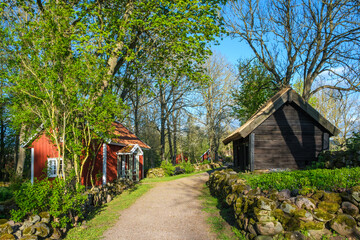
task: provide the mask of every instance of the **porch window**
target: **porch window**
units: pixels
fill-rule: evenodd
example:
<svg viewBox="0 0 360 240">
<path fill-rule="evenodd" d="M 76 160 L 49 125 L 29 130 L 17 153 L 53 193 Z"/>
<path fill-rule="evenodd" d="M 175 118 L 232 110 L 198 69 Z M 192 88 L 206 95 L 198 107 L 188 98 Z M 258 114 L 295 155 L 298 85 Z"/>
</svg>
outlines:
<svg viewBox="0 0 360 240">
<path fill-rule="evenodd" d="M 54 178 L 52 177 L 57 177 L 58 161 L 58 159 L 56 158 L 48 158 L 47 161 L 47 171 L 48 169 L 47 173 L 48 177 Z M 63 159 L 60 158 L 60 169 L 62 169 Z"/>
</svg>

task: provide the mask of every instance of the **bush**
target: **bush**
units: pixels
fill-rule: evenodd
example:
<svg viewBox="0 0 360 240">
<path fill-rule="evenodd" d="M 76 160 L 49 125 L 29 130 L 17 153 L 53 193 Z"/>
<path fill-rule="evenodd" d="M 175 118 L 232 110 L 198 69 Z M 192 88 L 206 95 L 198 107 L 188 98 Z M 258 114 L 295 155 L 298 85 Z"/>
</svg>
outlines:
<svg viewBox="0 0 360 240">
<path fill-rule="evenodd" d="M 169 161 L 164 161 L 162 162 L 160 167 L 164 170 L 166 176 L 170 176 L 174 175 L 175 170 L 175 166 Z"/>
<path fill-rule="evenodd" d="M 183 162 L 178 165 L 179 167 L 185 171 L 185 173 L 191 173 L 195 171 L 195 170 L 194 166 L 190 163 L 190 161 L 186 162 Z"/>
<path fill-rule="evenodd" d="M 206 160 L 204 160 L 204 161 L 199 164 L 201 165 L 210 164 L 210 161 Z"/>
<path fill-rule="evenodd" d="M 82 185 L 75 188 L 68 182 L 66 182 L 57 178 L 56 180 L 50 181 L 48 179 L 37 181 L 33 184 L 26 182 L 22 184 L 20 190 L 16 191 L 14 195 L 18 210 L 11 210 L 11 216 L 14 221 L 22 221 L 27 214 L 38 214 L 43 211 L 48 212 L 53 217 L 59 219 L 59 222 L 52 222 L 53 227 L 64 227 L 72 221 L 69 215 L 82 217 L 82 207 L 86 200 L 87 196 L 82 194 L 84 189 Z"/>
<path fill-rule="evenodd" d="M 304 170 L 290 171 L 269 173 L 257 175 L 255 174 L 245 174 L 243 173 L 239 174 L 240 177 L 246 179 L 248 184 L 253 188 L 258 187 L 262 189 L 275 189 L 279 190 L 288 189 L 292 190 L 295 189 L 308 188 L 332 191 L 342 188 L 347 189 L 360 184 L 360 166 L 355 168 L 327 169 Z"/>
<path fill-rule="evenodd" d="M 13 194 L 11 190 L 7 187 L 0 187 L 0 201 L 2 201 L 0 202 L 5 201 L 12 198 L 13 196 Z"/>
</svg>

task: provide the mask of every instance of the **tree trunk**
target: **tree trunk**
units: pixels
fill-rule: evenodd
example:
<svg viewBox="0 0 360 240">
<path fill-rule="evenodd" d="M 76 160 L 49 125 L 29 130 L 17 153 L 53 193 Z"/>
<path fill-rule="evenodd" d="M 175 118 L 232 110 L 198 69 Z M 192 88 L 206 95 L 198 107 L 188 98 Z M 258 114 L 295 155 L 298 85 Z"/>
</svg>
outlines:
<svg viewBox="0 0 360 240">
<path fill-rule="evenodd" d="M 25 158 L 25 149 L 21 147 L 21 145 L 20 144 L 24 142 L 25 138 L 25 128 L 24 124 L 21 128 L 19 136 L 19 142 L 18 157 L 16 172 L 17 175 L 21 177 L 22 177 L 24 168 Z"/>
<path fill-rule="evenodd" d="M 168 138 L 169 150 L 171 162 L 174 163 L 174 158 L 172 145 L 171 134 L 170 122 L 168 118 L 167 122 Z"/>
<path fill-rule="evenodd" d="M 177 152 L 177 123 L 178 113 L 177 111 L 175 115 L 173 112 L 173 149 L 174 157 L 173 161 L 176 162 Z"/>
<path fill-rule="evenodd" d="M 165 95 L 164 90 L 162 85 L 160 83 L 160 109 L 160 126 L 160 146 L 161 144 L 160 153 L 161 161 L 165 161 L 165 125 L 166 119 L 165 106 L 166 108 Z"/>
<path fill-rule="evenodd" d="M 3 109 L 1 106 L 0 111 L 0 132 L 1 130 L 0 137 L 0 163 L 1 169 L 4 169 L 5 163 L 5 125 L 3 117 Z M 3 179 L 2 177 L 1 179 Z"/>
</svg>

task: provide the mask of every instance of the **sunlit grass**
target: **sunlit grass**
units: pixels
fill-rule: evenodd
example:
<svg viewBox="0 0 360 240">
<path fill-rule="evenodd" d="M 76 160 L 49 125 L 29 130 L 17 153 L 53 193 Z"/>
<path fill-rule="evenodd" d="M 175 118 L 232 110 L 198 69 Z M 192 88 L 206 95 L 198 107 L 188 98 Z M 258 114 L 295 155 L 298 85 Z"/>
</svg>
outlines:
<svg viewBox="0 0 360 240">
<path fill-rule="evenodd" d="M 142 180 L 141 179 L 141 183 L 150 183 L 163 182 L 170 181 L 178 179 L 195 175 L 201 173 L 207 172 L 209 170 L 204 170 L 206 171 L 192 172 L 194 173 L 185 174 L 181 174 L 173 176 L 164 177 L 158 178 L 146 178 Z"/>
<path fill-rule="evenodd" d="M 149 190 L 153 186 L 150 184 L 145 184 L 143 185 L 139 184 L 133 189 L 124 191 L 122 194 L 114 198 L 112 201 L 96 211 L 88 221 L 86 224 L 86 228 L 80 227 L 71 228 L 64 239 L 70 239 L 77 240 L 82 239 L 91 240 L 100 239 L 105 231 L 111 227 L 115 225 L 120 215 L 120 211 L 125 209 L 131 206 L 135 201 Z"/>
<path fill-rule="evenodd" d="M 207 221 L 210 226 L 211 230 L 217 235 L 217 239 L 224 240 L 228 240 L 239 239 L 244 240 L 246 239 L 235 226 L 231 226 L 235 224 L 234 222 L 234 215 L 231 209 L 222 205 L 217 198 L 211 196 L 208 186 L 204 185 L 200 199 L 202 201 L 203 211 L 207 212 L 209 216 L 208 215 Z"/>
</svg>

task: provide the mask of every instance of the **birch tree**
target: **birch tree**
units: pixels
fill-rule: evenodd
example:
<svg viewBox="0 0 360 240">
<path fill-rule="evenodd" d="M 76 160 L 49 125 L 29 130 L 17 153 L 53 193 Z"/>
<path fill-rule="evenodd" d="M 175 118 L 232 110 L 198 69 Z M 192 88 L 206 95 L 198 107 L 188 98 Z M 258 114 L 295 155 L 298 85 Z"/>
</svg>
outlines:
<svg viewBox="0 0 360 240">
<path fill-rule="evenodd" d="M 303 97 L 307 100 L 315 93 L 324 88 L 328 88 L 346 91 L 360 91 L 359 65 L 360 53 L 359 49 L 360 37 L 360 25 L 358 9 L 359 5 L 358 1 L 344 0 L 346 1 L 328 0 L 321 1 L 315 0 L 268 0 L 264 1 L 252 0 L 229 0 L 223 15 L 225 19 L 227 29 L 232 37 L 246 42 L 250 47 L 257 58 L 273 76 L 279 86 L 288 86 L 298 75 L 303 81 Z M 328 75 L 327 80 L 322 86 L 314 85 L 315 81 L 326 73 Z"/>
</svg>

